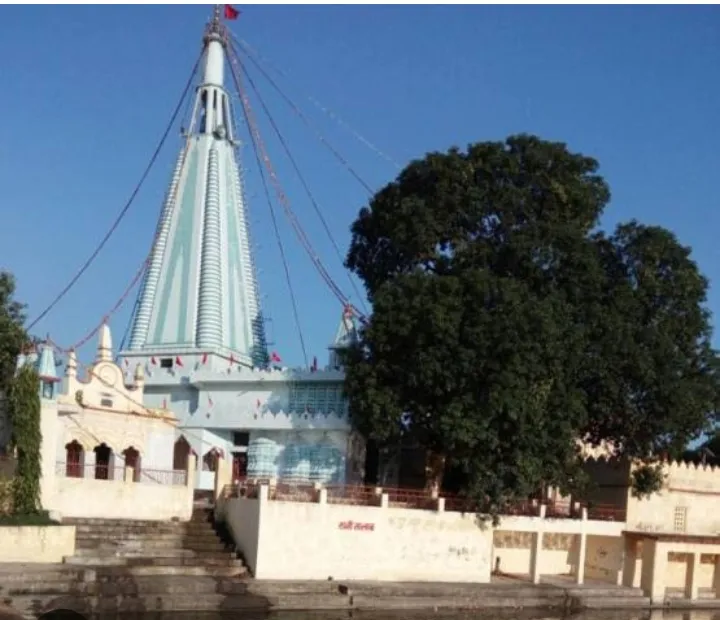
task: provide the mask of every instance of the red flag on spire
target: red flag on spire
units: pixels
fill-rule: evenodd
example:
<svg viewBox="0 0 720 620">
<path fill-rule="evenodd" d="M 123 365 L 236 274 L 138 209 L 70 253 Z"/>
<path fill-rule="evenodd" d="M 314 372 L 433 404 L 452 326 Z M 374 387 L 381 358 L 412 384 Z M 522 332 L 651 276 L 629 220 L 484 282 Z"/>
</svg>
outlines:
<svg viewBox="0 0 720 620">
<path fill-rule="evenodd" d="M 183 363 L 181 358 L 180 356 L 176 356 L 175 360 L 175 364 L 180 367 L 183 367 Z"/>
<path fill-rule="evenodd" d="M 234 20 L 238 18 L 240 11 L 235 8 L 232 5 L 226 4 L 224 6 L 224 15 L 225 19 Z"/>
<path fill-rule="evenodd" d="M 271 361 L 275 363 L 281 363 L 282 360 L 281 359 L 277 352 L 273 351 L 271 354 Z"/>
</svg>

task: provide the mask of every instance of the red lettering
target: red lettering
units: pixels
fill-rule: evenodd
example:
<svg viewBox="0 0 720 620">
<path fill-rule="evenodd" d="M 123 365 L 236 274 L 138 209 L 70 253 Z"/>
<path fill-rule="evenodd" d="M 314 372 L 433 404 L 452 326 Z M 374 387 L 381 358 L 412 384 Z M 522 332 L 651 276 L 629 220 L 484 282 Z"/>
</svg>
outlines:
<svg viewBox="0 0 720 620">
<path fill-rule="evenodd" d="M 375 525 L 372 523 L 360 523 L 349 520 L 339 522 L 338 529 L 344 530 L 367 531 L 374 531 Z"/>
</svg>

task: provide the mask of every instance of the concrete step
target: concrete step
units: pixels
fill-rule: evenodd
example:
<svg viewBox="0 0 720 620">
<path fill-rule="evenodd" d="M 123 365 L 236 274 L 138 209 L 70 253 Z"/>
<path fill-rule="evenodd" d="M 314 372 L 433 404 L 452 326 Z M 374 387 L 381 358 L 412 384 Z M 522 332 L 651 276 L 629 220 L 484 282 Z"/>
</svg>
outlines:
<svg viewBox="0 0 720 620">
<path fill-rule="evenodd" d="M 576 601 L 581 607 L 589 609 L 595 609 L 614 610 L 633 608 L 650 608 L 650 598 L 641 595 L 639 596 L 596 596 L 588 597 L 584 596 L 576 597 Z"/>
<path fill-rule="evenodd" d="M 349 596 L 375 596 L 383 598 L 432 597 L 443 597 L 450 596 L 464 599 L 468 598 L 501 597 L 513 596 L 521 599 L 534 597 L 565 599 L 567 595 L 564 589 L 550 585 L 535 585 L 517 582 L 506 584 L 500 583 L 484 584 L 462 583 L 420 582 L 374 582 L 341 580 L 305 581 L 279 580 L 260 580 L 251 582 L 253 593 L 269 596 L 290 596 L 303 595 L 308 596 L 344 593 Z"/>
<path fill-rule="evenodd" d="M 206 594 L 204 595 L 158 595 L 118 597 L 107 597 L 97 596 L 87 597 L 63 596 L 60 600 L 64 609 L 75 609 L 85 614 L 92 613 L 108 619 L 113 613 L 128 614 L 135 614 L 165 612 L 205 612 L 209 610 L 226 611 L 267 611 L 267 602 L 254 596 Z M 58 601 L 51 596 L 40 598 L 36 595 L 26 595 L 6 598 L 7 605 L 21 614 L 37 614 L 54 608 Z M 198 618 L 196 614 L 187 617 Z"/>
<path fill-rule="evenodd" d="M 0 588 L 4 588 L 14 584 L 36 583 L 45 584 L 51 584 L 67 582 L 78 582 L 83 580 L 85 576 L 85 569 L 64 564 L 40 565 L 27 564 L 23 565 L 19 564 L 4 565 L 0 573 Z"/>
<path fill-rule="evenodd" d="M 171 558 L 188 558 L 209 559 L 232 558 L 236 557 L 231 552 L 224 550 L 196 551 L 196 550 L 181 548 L 150 548 L 144 546 L 134 549 L 130 548 L 116 547 L 88 549 L 76 549 L 75 553 L 73 557 L 90 558 L 104 558 L 125 557 L 130 558 L 134 557 Z"/>
<path fill-rule="evenodd" d="M 643 598 L 643 591 L 639 588 L 622 588 L 610 585 L 606 586 L 599 586 L 591 585 L 589 586 L 576 586 L 566 587 L 565 590 L 569 596 L 573 596 L 589 598 L 617 597 L 621 599 L 636 598 Z"/>
<path fill-rule="evenodd" d="M 184 549 L 192 551 L 204 552 L 219 551 L 223 551 L 227 549 L 226 545 L 216 538 L 209 538 L 206 540 L 187 542 L 182 540 L 156 540 L 152 539 L 142 540 L 114 540 L 110 541 L 101 539 L 76 541 L 76 549 L 88 551 L 97 550 L 143 550 Z"/>
<path fill-rule="evenodd" d="M 212 567 L 235 566 L 244 567 L 243 562 L 228 554 L 221 558 L 179 557 L 151 557 L 147 556 L 139 557 L 93 556 L 69 556 L 64 558 L 64 563 L 74 566 L 96 567 L 127 566 L 139 567 L 143 566 L 166 567 Z"/>
<path fill-rule="evenodd" d="M 240 561 L 231 565 L 222 566 L 208 565 L 199 565 L 168 566 L 146 565 L 108 566 L 96 567 L 97 573 L 119 579 L 134 577 L 146 577 L 155 576 L 167 578 L 181 576 L 206 577 L 242 577 L 247 575 L 247 569 Z"/>
<path fill-rule="evenodd" d="M 76 540 L 94 540 L 101 539 L 106 540 L 114 538 L 132 540 L 132 539 L 147 540 L 198 540 L 212 538 L 218 537 L 214 530 L 196 531 L 188 532 L 180 530 L 176 531 L 154 532 L 141 532 L 129 530 L 120 530 L 118 531 L 90 531 L 76 532 Z"/>
<path fill-rule="evenodd" d="M 181 527 L 164 526 L 152 527 L 128 525 L 109 525 L 105 527 L 100 527 L 88 525 L 76 525 L 76 534 L 80 535 L 84 534 L 105 535 L 106 537 L 128 535 L 133 534 L 148 535 L 171 534 L 181 534 L 187 531 Z"/>
<path fill-rule="evenodd" d="M 121 596 L 158 594 L 171 595 L 184 594 L 191 595 L 216 594 L 235 595 L 248 593 L 248 580 L 232 577 L 210 577 L 181 575 L 173 576 L 142 576 L 122 577 L 106 575 L 98 575 L 97 581 L 73 583 L 67 580 L 50 584 L 40 582 L 12 584 L 3 591 L 4 596 L 45 595 L 63 595 L 74 594 L 80 596 Z"/>
<path fill-rule="evenodd" d="M 167 526 L 180 526 L 187 521 L 173 520 L 159 520 L 125 519 L 119 519 L 113 518 L 109 519 L 89 518 L 62 518 L 62 524 L 101 526 L 117 525 L 154 526 L 162 525 Z"/>
</svg>

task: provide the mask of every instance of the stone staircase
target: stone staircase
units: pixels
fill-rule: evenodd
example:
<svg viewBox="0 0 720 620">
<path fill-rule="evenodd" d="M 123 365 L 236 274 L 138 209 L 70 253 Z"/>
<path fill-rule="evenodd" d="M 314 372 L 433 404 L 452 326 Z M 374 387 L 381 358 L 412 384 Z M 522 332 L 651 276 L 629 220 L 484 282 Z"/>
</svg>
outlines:
<svg viewBox="0 0 720 620">
<path fill-rule="evenodd" d="M 76 526 L 76 551 L 74 556 L 65 558 L 65 563 L 76 566 L 97 567 L 130 567 L 141 570 L 133 574 L 204 575 L 236 577 L 246 574 L 246 568 L 218 537 L 214 529 L 210 510 L 196 510 L 189 522 L 163 522 L 75 519 L 63 521 Z"/>
<path fill-rule="evenodd" d="M 247 593 L 247 569 L 229 544 L 220 538 L 214 528 L 211 509 L 196 509 L 190 522 L 165 522 L 77 519 L 63 520 L 76 526 L 76 550 L 73 556 L 65 558 L 63 564 L 16 566 L 14 571 L 7 566 L 0 570 L 0 602 L 30 616 L 58 608 L 73 609 L 81 613 L 109 614 L 124 613 L 235 610 L 261 610 L 267 607 L 265 600 Z"/>
</svg>

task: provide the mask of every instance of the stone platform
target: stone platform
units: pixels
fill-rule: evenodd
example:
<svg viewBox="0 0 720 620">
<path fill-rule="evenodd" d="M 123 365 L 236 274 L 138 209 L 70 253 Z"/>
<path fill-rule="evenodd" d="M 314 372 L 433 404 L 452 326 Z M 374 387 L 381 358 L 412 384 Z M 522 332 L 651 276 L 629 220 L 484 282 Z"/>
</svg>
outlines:
<svg viewBox="0 0 720 620">
<path fill-rule="evenodd" d="M 486 609 L 500 610 L 535 609 L 555 610 L 559 613 L 586 608 L 648 608 L 648 600 L 635 590 L 620 592 L 614 588 L 591 587 L 567 588 L 547 584 L 535 585 L 503 580 L 489 584 L 444 584 L 422 583 L 255 581 L 249 578 L 203 575 L 137 573 L 134 567 L 111 567 L 107 569 L 91 569 L 79 566 L 58 565 L 50 566 L 0 566 L 1 600 L 18 612 L 30 618 L 53 608 L 70 608 L 86 614 L 101 614 L 105 618 L 124 613 L 163 612 L 240 612 L 261 618 L 270 611 L 335 611 L 372 612 L 411 611 L 414 615 L 427 610 L 434 613 Z"/>
</svg>

